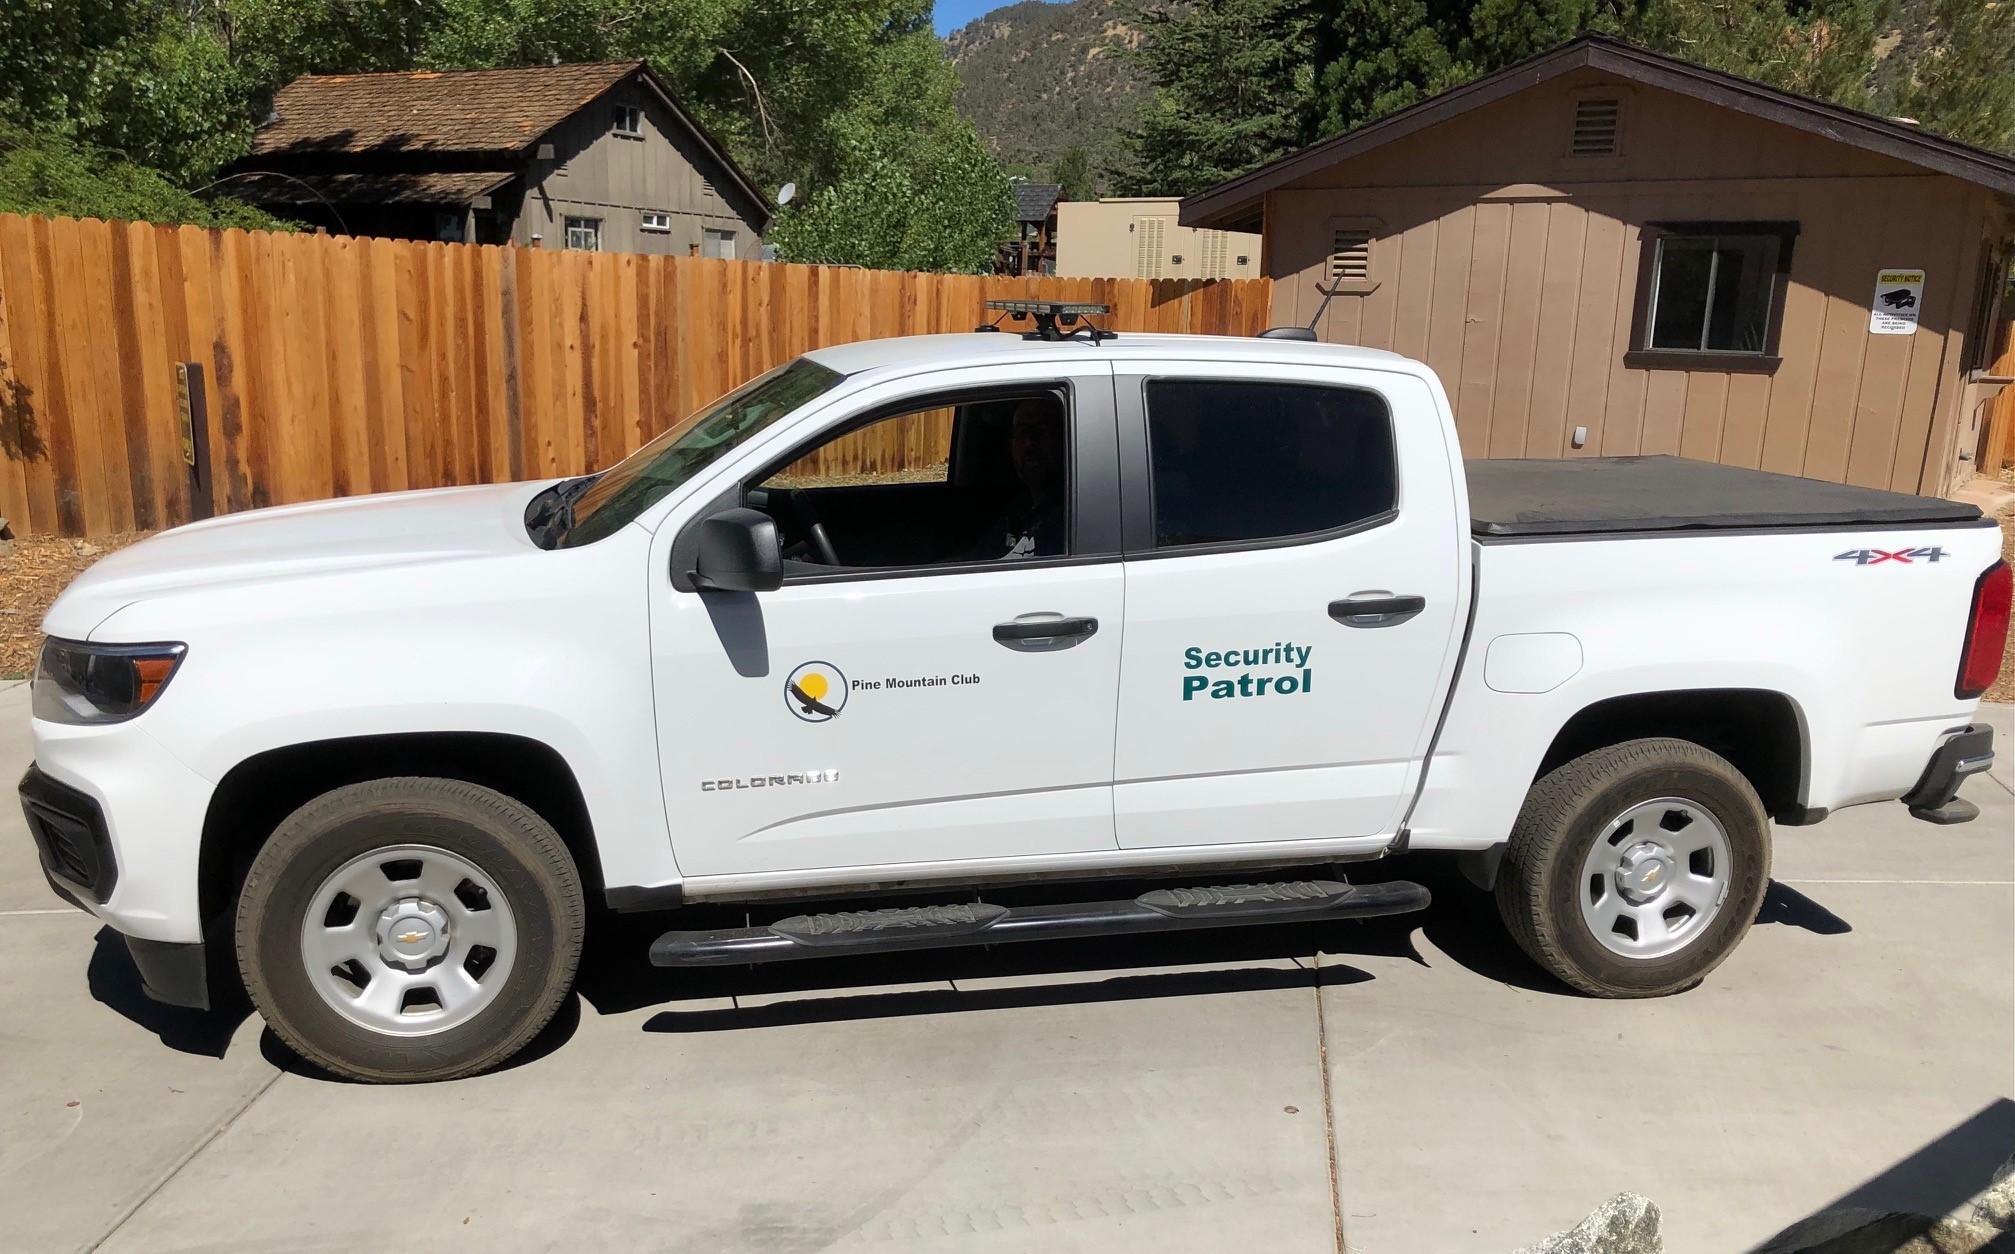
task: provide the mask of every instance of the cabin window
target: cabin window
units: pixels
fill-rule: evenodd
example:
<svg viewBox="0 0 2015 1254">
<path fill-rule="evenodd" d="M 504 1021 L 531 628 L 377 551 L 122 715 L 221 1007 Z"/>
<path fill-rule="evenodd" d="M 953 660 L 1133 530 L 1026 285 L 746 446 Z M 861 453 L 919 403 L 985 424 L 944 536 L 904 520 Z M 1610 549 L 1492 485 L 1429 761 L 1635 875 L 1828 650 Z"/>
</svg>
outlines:
<svg viewBox="0 0 2015 1254">
<path fill-rule="evenodd" d="M 569 216 L 564 219 L 565 247 L 571 250 L 600 251 L 602 219 Z"/>
<path fill-rule="evenodd" d="M 736 233 L 730 230 L 708 228 L 704 230 L 703 245 L 703 256 L 714 258 L 733 260 L 736 256 Z"/>
<path fill-rule="evenodd" d="M 641 137 L 643 112 L 640 107 L 631 105 L 617 105 L 614 110 L 614 132 L 619 135 L 634 137 Z"/>
<path fill-rule="evenodd" d="M 1798 227 L 1787 223 L 1654 223 L 1643 232 L 1639 292 L 1632 342 L 1634 365 L 1713 369 L 1743 368 L 1743 362 L 1774 364 L 1792 246 Z"/>
<path fill-rule="evenodd" d="M 640 225 L 642 230 L 647 232 L 662 233 L 669 232 L 671 228 L 671 221 L 669 212 L 651 211 L 643 211 L 640 216 Z"/>
</svg>

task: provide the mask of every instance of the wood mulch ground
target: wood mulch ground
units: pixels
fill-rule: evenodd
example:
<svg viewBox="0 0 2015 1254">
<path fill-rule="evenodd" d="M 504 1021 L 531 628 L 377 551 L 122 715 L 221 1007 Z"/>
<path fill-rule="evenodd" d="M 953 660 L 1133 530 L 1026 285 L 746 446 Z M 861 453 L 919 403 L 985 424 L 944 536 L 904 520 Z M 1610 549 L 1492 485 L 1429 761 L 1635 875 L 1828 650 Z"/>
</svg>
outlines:
<svg viewBox="0 0 2015 1254">
<path fill-rule="evenodd" d="M 33 667 L 42 638 L 40 620 L 53 600 L 78 574 L 106 553 L 145 538 L 148 532 L 136 532 L 88 541 L 49 537 L 32 537 L 13 540 L 11 553 L 0 555 L 0 679 L 23 679 Z"/>
<path fill-rule="evenodd" d="M 41 638 L 39 622 L 52 601 L 69 582 L 103 554 L 145 538 L 147 532 L 136 532 L 90 541 L 42 537 L 15 540 L 12 554 L 0 557 L 0 679 L 22 678 L 32 669 Z M 2015 701 L 2015 633 L 2011 633 L 1999 679 L 1986 695 L 1988 700 Z M 2015 517 L 2000 518 L 2003 535 L 2003 555 L 2015 564 Z"/>
</svg>

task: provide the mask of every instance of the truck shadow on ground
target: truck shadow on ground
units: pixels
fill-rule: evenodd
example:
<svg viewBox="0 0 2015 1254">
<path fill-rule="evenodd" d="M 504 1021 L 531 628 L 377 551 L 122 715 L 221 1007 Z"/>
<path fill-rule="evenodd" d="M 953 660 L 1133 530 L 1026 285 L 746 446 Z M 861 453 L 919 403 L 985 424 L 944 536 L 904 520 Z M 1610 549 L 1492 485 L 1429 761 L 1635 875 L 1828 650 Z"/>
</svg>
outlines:
<svg viewBox="0 0 2015 1254">
<path fill-rule="evenodd" d="M 1436 901 L 1426 912 L 1405 916 L 944 950 L 733 967 L 671 970 L 651 968 L 646 957 L 650 942 L 667 924 L 663 918 L 606 919 L 582 969 L 580 994 L 600 1015 L 664 1006 L 643 1025 L 651 1032 L 696 1032 L 1023 1007 L 1350 985 L 1375 978 L 1352 958 L 1398 959 L 1425 967 L 1444 959 L 1494 982 L 1549 996 L 1578 996 L 1534 965 L 1508 938 L 1490 897 L 1445 868 L 1406 866 L 1396 860 L 1353 875 L 1361 883 L 1410 876 L 1428 885 Z M 1834 936 L 1851 930 L 1846 922 L 1802 893 L 1773 881 L 1757 920 Z M 681 922 L 680 927 L 739 926 L 746 919 L 737 911 L 720 910 Z M 1143 886 L 1114 884 L 1111 895 L 1130 895 Z M 1045 894 L 1027 890 L 1025 899 L 1040 900 Z"/>
<path fill-rule="evenodd" d="M 184 1053 L 222 1059 L 234 1035 L 251 1010 L 242 997 L 232 998 L 210 1011 L 163 1005 L 148 996 L 122 936 L 109 927 L 100 927 L 94 938 L 94 945 L 87 967 L 87 986 L 94 999 L 155 1036 L 168 1048 Z"/>
<path fill-rule="evenodd" d="M 648 945 L 666 927 L 739 926 L 746 918 L 738 908 L 695 906 L 675 916 L 601 916 L 592 929 L 577 988 L 547 1028 L 503 1070 L 531 1064 L 561 1048 L 578 1028 L 584 1001 L 599 1016 L 662 1007 L 642 1025 L 647 1032 L 690 1033 L 977 1011 L 1348 986 L 1376 978 L 1351 958 L 1398 960 L 1427 967 L 1445 960 L 1493 982 L 1548 996 L 1577 996 L 1531 963 L 1506 934 L 1491 898 L 1442 865 L 1411 865 L 1398 859 L 1352 871 L 1355 883 L 1411 877 L 1429 887 L 1435 902 L 1426 912 L 1377 919 L 1291 924 L 810 960 L 748 966 L 670 970 L 649 965 Z M 164 1006 L 149 999 L 120 937 L 101 928 L 87 970 L 94 998 L 179 1052 L 221 1059 L 250 1010 L 239 997 L 209 1012 Z M 1830 937 L 1852 931 L 1848 922 L 1795 888 L 1772 881 L 1756 923 L 1792 926 Z M 275 1067 L 312 1078 L 335 1079 L 293 1056 L 268 1029 L 261 1037 L 261 1052 Z M 1057 890 L 1024 889 L 988 897 L 1028 901 L 1060 898 Z M 1109 886 L 1113 897 L 1135 895 L 1149 884 L 1130 881 Z M 779 904 L 758 919 L 778 917 L 795 909 Z"/>
</svg>

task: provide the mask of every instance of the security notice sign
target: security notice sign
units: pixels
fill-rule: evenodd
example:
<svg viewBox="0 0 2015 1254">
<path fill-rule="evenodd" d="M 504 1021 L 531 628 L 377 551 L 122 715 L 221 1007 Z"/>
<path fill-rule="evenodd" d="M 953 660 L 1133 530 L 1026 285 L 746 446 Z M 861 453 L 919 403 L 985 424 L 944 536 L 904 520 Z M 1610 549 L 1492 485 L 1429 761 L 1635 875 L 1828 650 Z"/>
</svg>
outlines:
<svg viewBox="0 0 2015 1254">
<path fill-rule="evenodd" d="M 1925 275 L 1922 269 L 1882 269 L 1878 274 L 1872 303 L 1869 330 L 1872 335 L 1913 335 L 1918 325 Z"/>
</svg>

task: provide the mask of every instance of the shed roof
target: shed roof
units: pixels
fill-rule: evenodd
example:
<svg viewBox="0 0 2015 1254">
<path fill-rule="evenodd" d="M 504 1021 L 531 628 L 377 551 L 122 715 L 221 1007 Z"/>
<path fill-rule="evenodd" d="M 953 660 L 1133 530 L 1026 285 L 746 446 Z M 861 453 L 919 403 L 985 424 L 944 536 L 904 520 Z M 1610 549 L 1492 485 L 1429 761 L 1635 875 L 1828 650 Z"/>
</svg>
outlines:
<svg viewBox="0 0 2015 1254">
<path fill-rule="evenodd" d="M 1058 199 L 1061 186 L 1021 182 L 1014 185 L 1017 222 L 1040 222 L 1045 220 Z"/>
<path fill-rule="evenodd" d="M 459 207 L 493 191 L 515 176 L 511 171 L 450 172 L 306 172 L 296 175 L 257 171 L 243 175 L 230 193 L 262 204 L 310 206 L 329 202 L 394 205 L 432 205 Z"/>
<path fill-rule="evenodd" d="M 1263 166 L 1183 200 L 1177 217 L 1184 226 L 1251 229 L 1265 193 L 1474 109 L 1583 68 L 1686 95 L 2010 194 L 2015 194 L 2015 158 L 1937 135 L 1910 124 L 1806 97 L 1645 49 L 1612 37 L 1590 34 Z"/>
<path fill-rule="evenodd" d="M 357 153 L 387 150 L 469 153 L 519 151 L 645 64 L 639 60 L 470 71 L 433 71 L 301 76 L 281 88 L 274 101 L 275 120 L 257 131 L 251 149 L 253 156 L 307 152 Z"/>
</svg>

